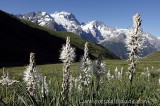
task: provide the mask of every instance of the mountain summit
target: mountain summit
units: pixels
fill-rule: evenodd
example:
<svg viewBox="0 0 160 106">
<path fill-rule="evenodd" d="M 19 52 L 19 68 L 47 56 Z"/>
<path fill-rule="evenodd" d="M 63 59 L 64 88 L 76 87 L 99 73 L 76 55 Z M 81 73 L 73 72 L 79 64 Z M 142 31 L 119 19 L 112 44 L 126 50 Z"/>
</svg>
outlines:
<svg viewBox="0 0 160 106">
<path fill-rule="evenodd" d="M 36 53 L 36 59 L 39 65 L 40 64 L 55 63 L 60 62 L 59 60 L 59 56 L 60 50 L 62 46 L 66 41 L 66 37 L 69 36 L 71 39 L 71 45 L 76 48 L 76 60 L 79 60 L 83 54 L 83 51 L 84 45 L 86 41 L 85 39 L 81 39 L 80 36 L 76 36 L 75 34 L 66 32 L 59 32 L 47 29 L 48 28 L 43 27 L 31 22 L 25 20 L 19 19 L 18 19 L 14 16 L 6 13 L 0 10 L 0 18 L 1 16 L 0 25 L 1 26 L 0 33 L 0 41 L 1 39 L 0 46 L 0 51 L 1 49 L 0 56 L 0 67 L 11 66 L 15 65 L 17 66 L 27 64 L 28 60 L 29 53 L 32 52 Z M 90 46 L 89 54 L 92 59 L 94 59 L 99 55 L 101 54 L 103 58 L 112 58 L 110 59 L 117 58 L 117 57 L 107 50 L 103 48 L 103 47 L 91 42 L 89 42 L 89 48 Z M 40 12 L 36 13 L 32 12 L 34 13 L 27 14 L 23 16 L 21 14 L 20 16 L 26 19 L 39 23 L 41 23 L 50 18 L 54 24 L 54 20 L 52 20 L 52 17 L 45 12 Z"/>
<path fill-rule="evenodd" d="M 36 23 L 40 25 L 48 28 L 53 30 L 60 31 L 72 32 L 80 36 L 85 39 L 89 40 L 98 44 L 99 44 L 108 49 L 113 53 L 119 57 L 123 58 L 127 58 L 127 50 L 125 41 L 128 37 L 132 31 L 131 29 L 117 29 L 117 28 L 105 25 L 103 22 L 97 21 L 96 20 L 81 24 L 80 23 L 72 13 L 68 13 L 68 12 L 63 11 L 61 12 L 57 12 L 50 14 L 49 14 L 45 12 L 38 12 L 36 13 L 34 12 L 22 15 L 15 15 L 19 18 L 23 19 Z M 160 50 L 160 40 L 155 37 L 149 33 L 145 32 L 142 33 L 145 39 L 145 44 L 146 48 L 144 48 L 142 54 L 141 52 L 141 56 L 145 56 L 153 52 L 154 51 L 156 51 Z"/>
<path fill-rule="evenodd" d="M 116 29 L 105 25 L 103 22 L 97 21 L 94 20 L 94 21 L 89 22 L 82 25 L 81 26 L 84 32 L 85 32 L 89 34 L 90 34 L 96 38 L 98 42 L 105 39 L 107 37 L 112 36 L 111 33 L 114 29 L 115 30 Z"/>
</svg>

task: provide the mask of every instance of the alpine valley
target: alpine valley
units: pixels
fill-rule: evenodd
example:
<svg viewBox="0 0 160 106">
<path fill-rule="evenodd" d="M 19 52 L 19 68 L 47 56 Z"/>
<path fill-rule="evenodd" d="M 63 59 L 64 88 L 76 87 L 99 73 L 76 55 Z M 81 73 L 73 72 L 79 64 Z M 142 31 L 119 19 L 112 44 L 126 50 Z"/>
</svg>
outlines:
<svg viewBox="0 0 160 106">
<path fill-rule="evenodd" d="M 82 37 L 83 38 L 101 45 L 109 50 L 117 56 L 121 58 L 127 58 L 127 50 L 125 41 L 132 33 L 132 29 L 121 29 L 114 27 L 108 26 L 106 25 L 102 22 L 94 20 L 86 23 L 80 23 L 72 13 L 64 12 L 66 11 L 51 13 L 53 14 L 48 14 L 47 12 L 43 12 L 39 11 L 41 12 L 33 12 L 26 14 L 21 15 L 23 14 L 14 15 L 17 17 L 21 19 L 24 19 L 33 22 L 50 29 L 57 31 L 61 31 L 72 32 Z M 160 40 L 156 37 L 149 33 L 143 31 L 142 34 L 145 42 L 144 43 L 145 48 L 143 50 L 140 55 L 143 57 L 155 51 L 159 51 L 160 49 Z"/>
</svg>

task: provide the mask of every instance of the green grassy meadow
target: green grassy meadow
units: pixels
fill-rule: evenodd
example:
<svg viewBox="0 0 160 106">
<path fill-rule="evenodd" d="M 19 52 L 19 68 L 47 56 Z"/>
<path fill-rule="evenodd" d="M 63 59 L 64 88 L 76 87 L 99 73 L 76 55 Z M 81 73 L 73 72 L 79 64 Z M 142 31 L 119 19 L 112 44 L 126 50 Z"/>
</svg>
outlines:
<svg viewBox="0 0 160 106">
<path fill-rule="evenodd" d="M 42 65 L 38 65 L 36 66 L 40 69 L 40 73 L 41 73 L 49 78 L 56 77 L 57 79 L 62 77 L 62 64 L 60 63 L 58 64 L 50 64 Z M 139 61 L 137 65 L 137 70 L 135 71 L 139 72 L 146 71 L 143 69 L 148 67 L 151 72 L 153 66 L 154 70 L 160 70 L 160 61 L 148 60 L 150 61 L 146 60 L 143 59 Z M 127 71 L 128 67 L 128 61 L 126 60 L 104 60 L 104 61 L 106 64 L 106 70 L 109 70 L 114 71 L 116 66 L 119 69 L 124 68 L 124 71 Z M 5 70 L 8 70 L 9 73 L 11 77 L 17 76 L 16 77 L 16 79 L 18 75 L 20 78 L 23 73 L 25 69 L 25 66 L 21 66 L 19 67 L 5 67 Z M 79 62 L 76 62 L 71 65 L 71 71 L 74 76 L 76 76 L 76 74 L 79 68 Z M 2 75 L 2 72 L 3 68 L 0 68 L 0 75 Z M 26 65 L 27 67 L 27 64 Z"/>
<path fill-rule="evenodd" d="M 160 76 L 160 61 L 156 60 L 157 61 L 151 60 L 149 61 L 145 59 L 141 59 L 137 64 L 136 73 L 134 77 L 131 96 L 130 94 L 129 96 L 129 83 L 128 76 L 124 75 L 122 79 L 121 80 L 115 79 L 113 79 L 109 81 L 106 80 L 106 75 L 103 76 L 104 80 L 102 84 L 101 83 L 101 88 L 98 94 L 97 94 L 95 89 L 96 83 L 95 77 L 93 75 L 93 81 L 92 85 L 90 85 L 89 89 L 82 91 L 82 95 L 78 93 L 76 88 L 73 88 L 71 94 L 70 92 L 69 101 L 70 101 L 68 105 L 75 106 L 79 105 L 80 106 L 112 106 L 116 104 L 118 106 L 130 106 L 131 104 L 134 106 L 158 106 L 160 98 L 159 87 L 160 89 L 159 81 L 158 83 Z M 24 105 L 26 106 L 30 104 L 35 104 L 32 106 L 61 106 L 63 105 L 59 93 L 61 92 L 62 88 L 61 86 L 62 82 L 62 65 L 64 64 L 59 63 L 61 64 L 55 64 L 37 65 L 39 71 L 43 76 L 47 76 L 47 81 L 49 84 L 50 93 L 46 100 L 42 100 L 45 98 L 39 98 L 35 97 L 35 98 L 40 100 L 39 102 L 35 102 L 30 100 L 26 93 L 24 92 L 25 86 L 23 83 L 23 73 L 25 69 L 25 66 L 15 67 L 5 67 L 5 71 L 8 70 L 10 78 L 18 80 L 22 82 L 21 84 L 17 84 L 14 86 L 8 87 L 7 96 L 10 96 L 10 99 L 8 101 L 4 99 L 6 97 L 5 90 L 5 86 L 0 85 L 0 90 L 1 98 L 7 105 L 8 106 L 13 106 L 11 105 L 20 106 Z M 106 73 L 110 70 L 112 75 L 114 75 L 116 66 L 117 67 L 119 71 L 123 66 L 124 73 L 127 72 L 128 64 L 127 60 L 103 60 L 106 64 Z M 70 66 L 71 73 L 74 78 L 78 77 L 79 63 L 80 62 L 75 62 Z M 146 70 L 147 66 L 150 73 L 150 80 L 145 76 L 141 76 L 142 73 L 148 71 Z M 125 101 L 130 101 L 128 100 L 132 100 L 133 103 L 122 103 Z M 0 68 L 0 77 L 2 74 L 3 68 Z M 21 99 L 18 102 L 16 96 Z M 15 94 L 15 92 L 22 92 L 19 94 Z M 120 100 L 117 103 L 116 100 Z M 0 103 L 2 106 L 3 106 L 3 103 Z M 21 95 L 25 95 L 26 96 L 21 96 Z M 12 91 L 9 90 L 14 90 Z"/>
<path fill-rule="evenodd" d="M 67 106 L 159 106 L 160 102 L 160 85 L 159 81 L 160 75 L 160 60 L 156 58 L 151 58 L 156 54 L 157 58 L 158 56 L 156 52 L 148 57 L 143 58 L 137 63 L 136 72 L 134 75 L 132 87 L 130 88 L 130 82 L 127 74 L 128 70 L 128 66 L 129 62 L 126 60 L 103 60 L 106 65 L 106 72 L 103 76 L 103 82 L 101 85 L 101 89 L 96 93 L 96 79 L 94 75 L 91 84 L 88 88 L 84 88 L 82 92 L 78 92 L 75 86 L 72 88 L 72 92 L 70 92 Z M 56 63 L 58 64 L 53 64 L 37 65 L 38 70 L 43 76 L 47 76 L 47 81 L 49 89 L 49 93 L 47 97 L 43 98 L 39 91 L 34 98 L 27 94 L 26 86 L 23 81 L 23 73 L 27 65 L 18 67 L 5 67 L 5 71 L 8 71 L 11 79 L 15 79 L 21 82 L 8 86 L 0 84 L 0 106 L 30 106 L 28 105 L 37 106 L 63 106 L 61 97 L 60 93 L 62 90 L 62 84 L 63 74 L 62 69 L 63 63 Z M 123 66 L 123 77 L 120 79 L 114 78 L 109 81 L 106 76 L 110 69 L 111 75 L 115 75 L 115 69 L 117 66 L 119 72 Z M 80 64 L 79 62 L 74 62 L 76 63 L 71 64 L 70 71 L 73 78 L 77 78 Z M 3 68 L 0 68 L 0 76 L 4 75 L 3 74 Z M 151 73 L 150 74 L 149 79 L 147 76 L 147 72 Z M 129 94 L 130 90 L 131 88 L 131 92 Z M 129 102 L 132 101 L 132 103 Z M 74 81 L 73 84 L 74 86 Z"/>
</svg>

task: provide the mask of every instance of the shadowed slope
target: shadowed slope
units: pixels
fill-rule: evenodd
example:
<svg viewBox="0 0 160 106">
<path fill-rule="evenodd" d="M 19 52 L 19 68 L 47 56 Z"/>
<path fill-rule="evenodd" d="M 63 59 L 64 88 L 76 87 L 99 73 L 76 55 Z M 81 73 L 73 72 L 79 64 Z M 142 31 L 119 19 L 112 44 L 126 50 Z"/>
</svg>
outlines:
<svg viewBox="0 0 160 106">
<path fill-rule="evenodd" d="M 77 59 L 78 60 L 83 53 L 83 47 L 86 40 L 82 39 L 78 36 L 72 33 L 62 32 L 58 32 L 50 30 L 33 23 L 23 20 L 18 19 L 13 16 L 2 11 L 0 11 L 0 18 L 1 16 L 0 23 L 0 51 L 0 66 L 13 65 L 22 65 L 27 64 L 30 52 L 35 52 L 36 54 L 36 59 L 38 63 L 38 64 L 55 63 L 59 62 L 59 52 L 62 46 L 65 42 L 66 35 L 71 37 L 71 42 L 74 47 L 76 47 Z M 118 58 L 107 50 L 97 45 L 90 42 L 90 55 L 93 59 L 94 58 L 99 54 L 100 54 L 105 58 Z"/>
</svg>

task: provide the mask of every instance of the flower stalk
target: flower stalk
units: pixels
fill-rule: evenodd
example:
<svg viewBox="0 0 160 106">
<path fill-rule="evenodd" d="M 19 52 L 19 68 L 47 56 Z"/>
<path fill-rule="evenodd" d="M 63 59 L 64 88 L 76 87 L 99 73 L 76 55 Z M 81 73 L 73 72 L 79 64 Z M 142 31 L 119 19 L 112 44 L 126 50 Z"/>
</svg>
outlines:
<svg viewBox="0 0 160 106">
<path fill-rule="evenodd" d="M 24 72 L 24 78 L 23 79 L 27 86 L 27 89 L 30 95 L 33 96 L 36 94 L 36 87 L 40 87 L 40 83 L 42 82 L 42 76 L 38 73 L 38 69 L 36 67 L 35 57 L 35 53 L 30 53 L 30 57 L 29 62 L 30 62 L 28 66 L 27 66 L 25 71 Z"/>
<path fill-rule="evenodd" d="M 82 87 L 88 87 L 91 82 L 91 61 L 89 57 L 89 53 L 88 50 L 89 52 L 88 46 L 88 42 L 86 42 L 84 48 L 84 54 L 82 58 L 81 57 L 80 68 L 80 72 L 78 80 L 79 80 L 78 83 L 79 83 L 78 86 L 79 91 L 83 90 L 82 89 Z"/>
<path fill-rule="evenodd" d="M 63 72 L 63 76 L 62 89 L 63 89 L 61 93 L 62 95 L 63 100 L 63 104 L 67 103 L 68 101 L 69 94 L 71 86 L 71 82 L 70 67 L 71 63 L 74 61 L 75 55 L 75 50 L 72 46 L 71 48 L 70 41 L 70 37 L 67 37 L 66 42 L 65 46 L 64 44 L 63 46 L 60 54 L 60 58 L 59 59 L 63 62 L 63 66 L 62 70 Z"/>
<path fill-rule="evenodd" d="M 97 84 L 96 91 L 99 91 L 102 78 L 102 77 L 105 73 L 106 69 L 105 68 L 105 63 L 102 63 L 102 59 L 101 56 L 98 56 L 97 60 L 96 60 L 94 65 L 93 68 L 94 75 L 96 76 Z"/>
<path fill-rule="evenodd" d="M 129 44 L 127 44 L 128 46 L 128 50 L 130 53 L 129 52 L 129 57 L 128 61 L 130 62 L 128 69 L 130 73 L 129 78 L 131 84 L 132 86 L 133 75 L 136 70 L 136 64 L 139 58 L 139 56 L 138 56 L 140 52 L 143 48 L 143 42 L 141 34 L 141 20 L 140 13 L 139 15 L 138 13 L 134 15 L 133 18 L 133 24 L 134 28 L 133 33 L 127 43 Z"/>
<path fill-rule="evenodd" d="M 3 79 L 0 79 L 0 84 L 4 85 L 8 85 L 6 86 L 11 85 L 18 82 L 20 81 L 10 79 L 9 76 L 8 70 L 6 74 L 5 72 L 5 68 L 3 68 L 3 76 L 0 77 Z"/>
<path fill-rule="evenodd" d="M 134 15 L 133 18 L 133 24 L 134 30 L 133 28 L 133 33 L 130 37 L 127 42 L 128 48 L 127 48 L 129 52 L 128 55 L 129 53 L 129 58 L 128 60 L 130 63 L 128 68 L 129 72 L 130 87 L 129 92 L 129 98 L 131 98 L 132 86 L 134 74 L 136 70 L 136 68 L 137 62 L 139 58 L 139 54 L 143 48 L 143 42 L 141 25 L 141 17 L 139 13 L 138 13 Z"/>
</svg>

